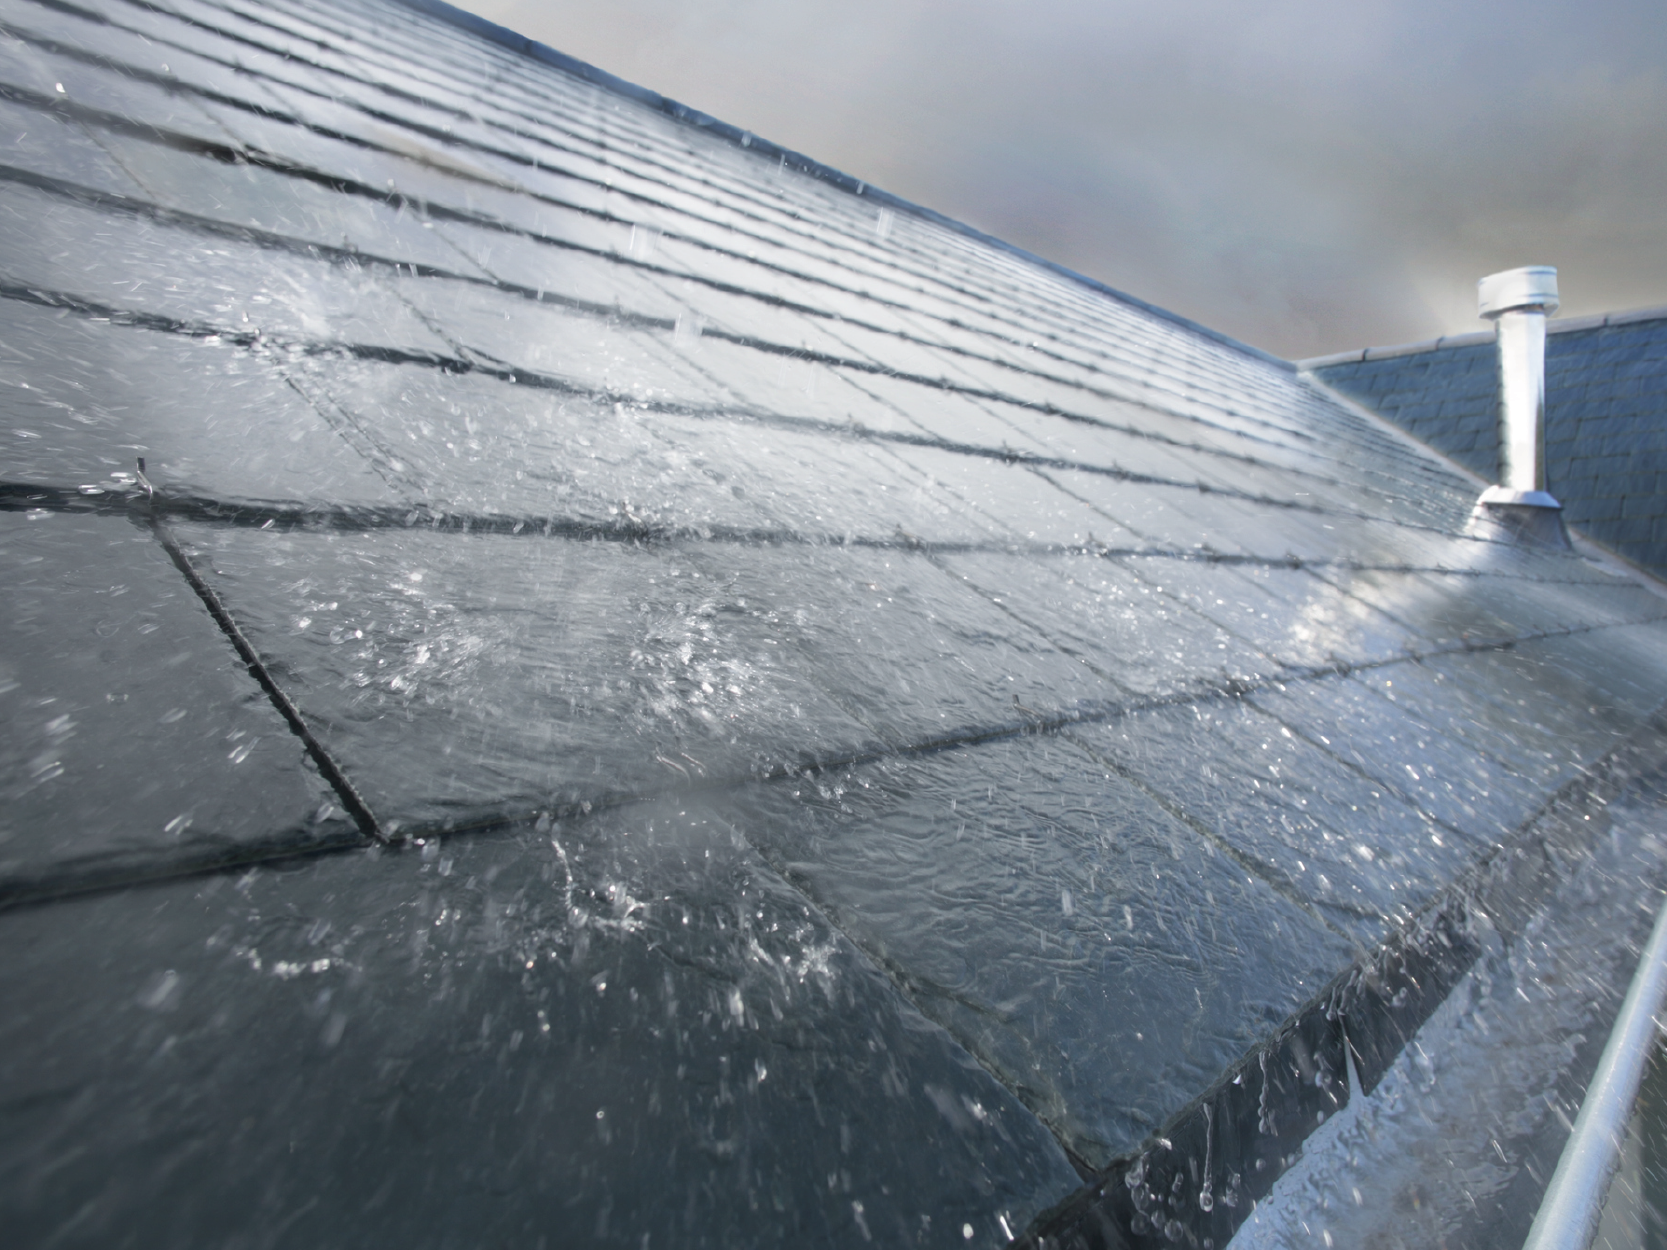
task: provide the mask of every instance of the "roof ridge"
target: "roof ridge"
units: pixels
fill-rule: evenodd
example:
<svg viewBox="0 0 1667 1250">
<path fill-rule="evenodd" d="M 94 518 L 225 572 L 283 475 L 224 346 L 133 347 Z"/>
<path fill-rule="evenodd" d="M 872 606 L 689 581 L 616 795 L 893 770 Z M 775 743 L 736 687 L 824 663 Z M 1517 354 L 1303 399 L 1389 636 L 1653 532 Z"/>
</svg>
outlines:
<svg viewBox="0 0 1667 1250">
<path fill-rule="evenodd" d="M 1297 371 L 1309 371 L 1334 365 L 1383 359 L 1491 342 L 1495 337 L 1493 330 L 1483 330 L 1396 345 L 1356 349 L 1292 362 Z M 1667 320 L 1667 304 L 1561 320 L 1550 319 L 1546 322 L 1547 334 L 1570 333 L 1656 320 Z"/>
</svg>

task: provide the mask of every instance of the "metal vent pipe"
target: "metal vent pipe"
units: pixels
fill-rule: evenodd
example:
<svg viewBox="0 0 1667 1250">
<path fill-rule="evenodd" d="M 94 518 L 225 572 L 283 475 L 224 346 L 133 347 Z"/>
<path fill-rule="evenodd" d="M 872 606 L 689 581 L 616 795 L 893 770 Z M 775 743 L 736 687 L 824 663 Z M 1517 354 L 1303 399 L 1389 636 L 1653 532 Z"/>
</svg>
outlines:
<svg viewBox="0 0 1667 1250">
<path fill-rule="evenodd" d="M 1496 322 L 1500 385 L 1498 429 L 1499 447 L 1499 484 L 1488 488 L 1478 500 L 1479 507 L 1519 538 L 1565 546 L 1569 543 L 1559 513 L 1562 505 L 1546 491 L 1544 426 L 1546 318 L 1559 307 L 1555 267 L 1528 266 L 1491 275 L 1480 280 L 1478 287 L 1479 315 Z"/>
</svg>

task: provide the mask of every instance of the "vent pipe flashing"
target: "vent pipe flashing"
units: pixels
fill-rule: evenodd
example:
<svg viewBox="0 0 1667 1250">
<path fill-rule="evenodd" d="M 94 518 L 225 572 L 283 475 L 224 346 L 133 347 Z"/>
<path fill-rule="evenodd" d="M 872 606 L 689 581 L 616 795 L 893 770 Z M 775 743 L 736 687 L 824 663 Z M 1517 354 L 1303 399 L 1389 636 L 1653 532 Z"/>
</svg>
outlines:
<svg viewBox="0 0 1667 1250">
<path fill-rule="evenodd" d="M 1499 484 L 1488 488 L 1478 500 L 1477 517 L 1512 540 L 1567 548 L 1569 544 L 1558 501 L 1546 491 L 1544 433 L 1546 319 L 1559 307 L 1555 268 L 1548 266 L 1529 266 L 1490 275 L 1478 283 L 1479 314 L 1496 323 L 1500 384 L 1499 420 Z"/>
</svg>

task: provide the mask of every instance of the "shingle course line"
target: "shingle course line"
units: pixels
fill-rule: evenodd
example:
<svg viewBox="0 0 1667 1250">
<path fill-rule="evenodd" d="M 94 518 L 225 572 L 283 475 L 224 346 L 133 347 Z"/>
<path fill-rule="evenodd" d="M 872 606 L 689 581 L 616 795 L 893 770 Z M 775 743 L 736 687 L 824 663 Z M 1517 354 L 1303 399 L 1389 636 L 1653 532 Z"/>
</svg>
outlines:
<svg viewBox="0 0 1667 1250">
<path fill-rule="evenodd" d="M 139 67 L 125 67 L 125 63 L 114 62 L 111 58 L 85 55 L 74 48 L 53 44 L 62 54 L 83 57 L 93 62 L 116 68 L 142 80 L 153 80 L 171 90 L 184 90 L 197 92 L 220 103 L 261 113 L 276 120 L 314 130 L 328 137 L 339 139 L 402 159 L 411 159 L 408 153 L 401 152 L 396 149 L 387 149 L 368 141 L 307 123 L 300 119 L 249 104 L 234 97 L 226 97 L 196 87 L 192 84 L 158 76 Z M 462 136 L 439 131 L 398 114 L 387 113 L 369 107 L 358 101 L 337 101 L 345 106 L 361 111 L 373 119 L 411 129 L 437 141 L 465 147 L 476 147 L 500 158 L 517 163 L 527 163 L 527 159 L 517 153 L 495 148 L 484 148 Z M 689 217 L 687 211 L 647 197 L 618 186 L 613 183 L 583 176 L 558 166 L 549 166 L 533 161 L 535 167 L 602 188 L 612 193 L 643 200 L 645 204 Z M 205 26 L 196 19 L 158 9 L 140 0 L 127 0 L 127 2 L 147 11 L 158 13 L 204 29 L 221 36 L 245 42 L 251 42 L 232 32 L 227 32 L 214 27 Z M 471 118 L 481 124 L 496 127 L 522 138 L 528 138 L 559 151 L 567 152 L 585 159 L 596 159 L 585 155 L 576 149 L 567 148 L 553 143 L 546 137 L 506 127 L 489 119 Z M 1021 348 L 1029 347 L 1064 363 L 1098 372 L 1104 371 L 1092 364 L 1084 364 L 1025 340 L 1003 338 L 1009 345 Z M 965 295 L 966 291 L 945 281 L 942 276 L 936 273 L 929 262 L 926 268 L 916 272 L 915 276 L 923 280 L 937 283 L 957 295 Z M 993 310 L 983 310 L 983 315 L 997 321 L 1006 321 L 1016 327 L 1021 327 L 1019 323 L 1001 315 L 1001 305 L 998 301 L 990 300 Z M 549 202 L 571 208 L 584 214 L 590 210 L 527 191 L 534 198 L 547 198 Z M 229 67 L 258 78 L 267 77 L 261 70 L 226 63 Z M 927 315 L 940 320 L 954 328 L 969 329 L 953 318 L 944 318 L 928 311 Z M 362 79 L 354 78 L 350 80 L 378 90 L 385 89 L 386 85 Z M 1102 361 L 1122 363 L 1118 358 L 1104 351 L 1094 352 Z M 835 286 L 836 288 L 863 298 L 875 298 L 871 292 L 852 290 Z M 286 81 L 275 80 L 286 89 L 307 91 L 305 87 Z M 1050 305 L 1046 301 L 1034 311 L 1044 316 L 1048 315 Z M 759 241 L 771 246 L 780 246 L 776 242 L 762 235 L 754 235 Z M 686 236 L 678 236 L 684 240 L 702 246 L 711 246 L 698 239 Z M 285 55 L 278 51 L 259 44 L 251 44 L 273 55 Z M 129 28 L 100 17 L 101 22 L 125 30 Z M 732 224 L 708 222 L 712 226 L 733 230 Z M 181 47 L 181 50 L 195 56 L 203 56 L 198 50 Z M 912 312 L 923 312 L 917 305 L 900 305 Z M 742 256 L 735 254 L 738 258 L 757 264 L 756 258 Z M 339 71 L 313 66 L 325 72 L 346 75 Z M 806 241 L 821 242 L 815 235 L 805 235 Z M 707 185 L 709 180 L 699 179 L 701 185 Z M 1046 336 L 1057 341 L 1058 335 Z M 880 277 L 889 279 L 888 275 L 881 273 Z M 448 170 L 441 170 L 442 174 L 453 172 Z M 140 32 L 132 31 L 142 37 L 146 37 Z M 989 333 L 986 331 L 972 331 L 976 333 Z M 880 333 L 893 333 L 881 329 Z M 933 346 L 948 346 L 943 344 L 933 344 Z M 53 42 L 44 39 L 43 44 Z M 877 274 L 869 273 L 870 279 Z M 661 183 L 669 188 L 671 184 Z M 39 4 L 44 0 L 34 0 Z M 818 279 L 807 279 L 814 282 Z"/>
<path fill-rule="evenodd" d="M 1059 296 L 1069 293 L 1065 291 L 1057 292 L 1049 291 L 1047 302 L 1036 308 L 1028 310 L 1034 315 L 1046 315 L 1051 306 L 1058 302 Z M 1150 323 L 1133 321 L 1119 327 L 1121 332 L 1133 332 L 1146 327 Z M 982 255 L 979 259 L 985 262 L 985 268 L 993 261 L 999 262 L 1005 257 L 1001 255 Z M 1107 305 L 1097 304 L 1092 306 L 1102 314 L 1107 310 Z M 1028 268 L 1024 268 L 1018 271 L 1028 274 L 1034 271 Z M 1154 349 L 1153 355 L 1164 355 L 1161 350 Z M 1179 342 L 1174 347 L 1178 349 L 1187 345 Z M 418 66 L 406 67 L 417 73 Z M 1221 365 L 1228 365 L 1229 361 L 1217 361 Z M 962 240 L 970 248 L 971 240 Z M 316 20 L 309 15 L 308 21 Z"/>
<path fill-rule="evenodd" d="M 1610 585 L 1608 580 L 1592 577 L 1523 576 L 1493 568 L 1364 560 L 1346 557 L 1315 559 L 1163 546 L 1118 546 L 1096 540 L 1086 543 L 1046 543 L 1021 540 L 980 542 L 925 540 L 900 533 L 892 535 L 809 534 L 791 529 L 749 529 L 725 525 L 661 526 L 625 519 L 606 524 L 574 517 L 460 512 L 421 505 L 338 505 L 291 501 L 229 499 L 173 492 L 157 489 L 152 505 L 159 514 L 196 524 L 286 532 L 293 530 L 355 533 L 418 528 L 432 532 L 533 539 L 546 538 L 581 541 L 611 541 L 646 545 L 694 542 L 718 544 L 845 547 L 916 552 L 929 555 L 1024 554 L 1042 558 L 1095 556 L 1116 562 L 1126 559 L 1161 559 L 1213 566 L 1444 575 L 1478 579 L 1530 580 L 1537 585 Z M 0 511 L 40 511 L 129 516 L 136 501 L 133 493 L 112 489 L 93 497 L 65 484 L 0 480 Z"/>
<path fill-rule="evenodd" d="M 537 302 L 555 304 L 590 315 L 662 331 L 674 328 L 669 320 L 598 307 L 552 293 L 498 281 L 494 282 L 422 263 L 401 261 L 196 215 L 0 164 L 0 178 L 72 200 L 234 240 L 360 267 L 379 265 L 399 273 L 461 281 Z M 1272 464 L 1247 454 L 1183 441 L 1152 431 L 951 381 L 901 373 L 876 365 L 715 331 L 711 336 L 754 350 L 897 379 L 933 389 L 998 402 L 1224 460 L 1264 468 L 1330 486 L 1342 485 L 1339 480 L 1308 470 Z M 400 349 L 336 343 L 296 344 L 304 353 L 345 351 L 358 356 L 483 374 L 621 402 L 642 403 L 631 395 L 596 392 L 492 358 L 459 359 Z M 172 318 L 104 305 L 62 292 L 47 292 L 0 281 L 0 297 L 44 302 L 159 330 L 197 336 L 212 334 L 249 346 L 258 341 L 277 343 L 279 338 L 207 325 L 187 325 Z M 1122 400 L 1254 442 L 1267 441 L 1132 399 Z M 1152 483 L 1228 493 L 1220 488 L 1153 477 Z M 1315 507 L 1261 496 L 1245 496 L 1284 507 Z M 976 454 L 1014 460 L 1028 458 L 1022 453 L 999 454 L 980 448 Z M 1134 480 L 1148 480 L 1144 476 L 1101 467 L 1093 469 Z M 871 436 L 905 441 L 911 436 L 870 431 Z M 705 412 L 699 407 L 684 404 L 667 410 Z M 840 429 L 806 419 L 809 426 Z"/>
<path fill-rule="evenodd" d="M 856 326 L 869 332 L 960 357 L 1112 401 L 1138 403 L 1171 416 L 1252 441 L 1287 446 L 1278 439 L 1264 437 L 1202 418 L 1193 412 L 1163 406 L 1136 394 L 1105 390 L 1074 379 L 1033 369 L 953 343 L 918 339 L 902 331 L 833 314 L 823 309 L 702 275 L 669 269 L 646 261 L 535 232 L 483 215 L 315 170 L 269 154 L 215 144 L 159 126 L 143 123 L 68 101 L 0 83 L 0 98 L 54 114 L 66 114 L 93 125 L 230 164 L 245 164 L 401 209 L 410 207 L 425 215 L 528 239 L 536 243 L 585 254 L 648 273 L 698 283 L 724 293 L 754 300 L 813 318 Z M 796 278 L 904 311 L 918 311 L 903 305 L 722 249 L 699 239 L 665 232 L 681 241 Z M 1240 411 L 1231 413 L 1258 426 L 1309 442 L 1312 436 Z M 1150 383 L 1089 366 L 1090 371 L 1144 390 L 1164 392 Z M 562 207 L 618 225 L 635 224 L 607 213 L 562 203 Z M 891 370 L 850 360 L 846 365 L 922 380 Z M 759 341 L 714 330 L 713 334 L 753 347 Z M 424 274 L 478 281 L 470 275 L 434 270 Z M 1036 347 L 1033 351 L 1066 364 L 1076 364 L 1057 353 Z M 501 281 L 495 284 L 499 289 L 524 293 L 526 289 Z M 404 160 L 410 157 L 394 149 L 375 149 Z M 212 220 L 181 213 L 176 220 Z M 1023 347 L 1017 340 L 1009 340 L 1008 346 Z M 782 349 L 799 355 L 804 349 Z M 948 380 L 923 379 L 934 384 Z M 1218 406 L 1203 398 L 1205 406 Z"/>
<path fill-rule="evenodd" d="M 43 291 L 0 280 L 0 298 L 68 310 L 146 329 L 190 337 L 213 337 L 246 349 L 296 349 L 299 354 L 317 356 L 341 355 L 393 364 L 415 365 L 455 373 L 476 373 L 507 382 L 582 397 L 607 404 L 625 404 L 639 410 L 732 421 L 738 417 L 754 423 L 838 437 L 859 437 L 877 442 L 920 447 L 1026 467 L 1073 470 L 1129 482 L 1234 499 L 1257 506 L 1356 519 L 1455 538 L 1450 529 L 1434 524 L 1281 498 L 1194 481 L 1167 478 L 1094 463 L 955 442 L 929 435 L 873 429 L 857 423 L 846 425 L 731 405 L 713 407 L 645 399 L 629 394 L 595 389 L 531 370 L 480 359 L 450 358 L 412 350 L 337 342 L 319 343 L 226 328 L 108 306 L 66 293 Z M 969 390 L 962 392 L 1000 400 L 1003 396 Z M 1309 477 L 1297 470 L 1281 469 L 1286 474 Z M 0 181 L 9 173 L 0 165 Z M 354 253 L 360 262 L 372 259 Z"/>
<path fill-rule="evenodd" d="M 807 756 L 737 775 L 651 789 L 611 792 L 564 803 L 543 802 L 510 796 L 466 821 L 402 826 L 401 840 L 486 834 L 536 824 L 540 817 L 572 822 L 608 811 L 677 794 L 705 793 L 849 768 L 901 757 L 916 757 L 1036 735 L 1065 734 L 1072 726 L 1106 724 L 1145 711 L 1242 697 L 1262 689 L 1387 668 L 1449 655 L 1508 650 L 1522 643 L 1592 633 L 1667 620 L 1666 614 L 1600 624 L 1528 632 L 1506 638 L 1471 639 L 1375 660 L 1310 666 L 1258 681 L 1233 680 L 1200 690 L 1049 714 L 1034 713 L 1012 722 L 959 728 L 901 746 L 818 759 Z M 256 848 L 229 851 L 224 858 L 171 861 L 171 868 L 112 879 L 94 870 L 84 877 L 70 874 L 8 886 L 0 883 L 0 910 L 148 883 L 219 873 L 260 863 L 291 862 L 370 845 L 364 839 L 352 844 L 315 842 L 291 848 Z"/>
<path fill-rule="evenodd" d="M 889 207 L 900 208 L 979 243 L 1066 278 L 1073 283 L 1161 319 L 1213 343 L 1225 346 L 1250 358 L 1288 370 L 1291 363 L 1243 343 L 987 235 L 953 219 L 883 191 L 843 173 L 603 71 L 439 0 L 394 0 L 405 6 L 477 35 L 537 61 L 631 99 L 764 158 L 775 158 L 810 176 Z"/>
</svg>

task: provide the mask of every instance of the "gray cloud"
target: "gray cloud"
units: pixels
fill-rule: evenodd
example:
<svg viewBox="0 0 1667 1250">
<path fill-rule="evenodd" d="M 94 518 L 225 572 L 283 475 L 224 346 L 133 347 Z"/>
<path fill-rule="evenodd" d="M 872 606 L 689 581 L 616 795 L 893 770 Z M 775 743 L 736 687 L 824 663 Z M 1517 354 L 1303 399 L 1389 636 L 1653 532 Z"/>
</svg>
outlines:
<svg viewBox="0 0 1667 1250">
<path fill-rule="evenodd" d="M 1524 262 L 1559 265 L 1568 316 L 1667 301 L 1667 6 L 1630 0 L 1500 2 L 1229 0 L 1030 0 L 772 0 L 475 0 L 474 11 L 569 53 L 1118 287 L 1288 357 L 1475 329 L 1474 279 Z"/>
</svg>

